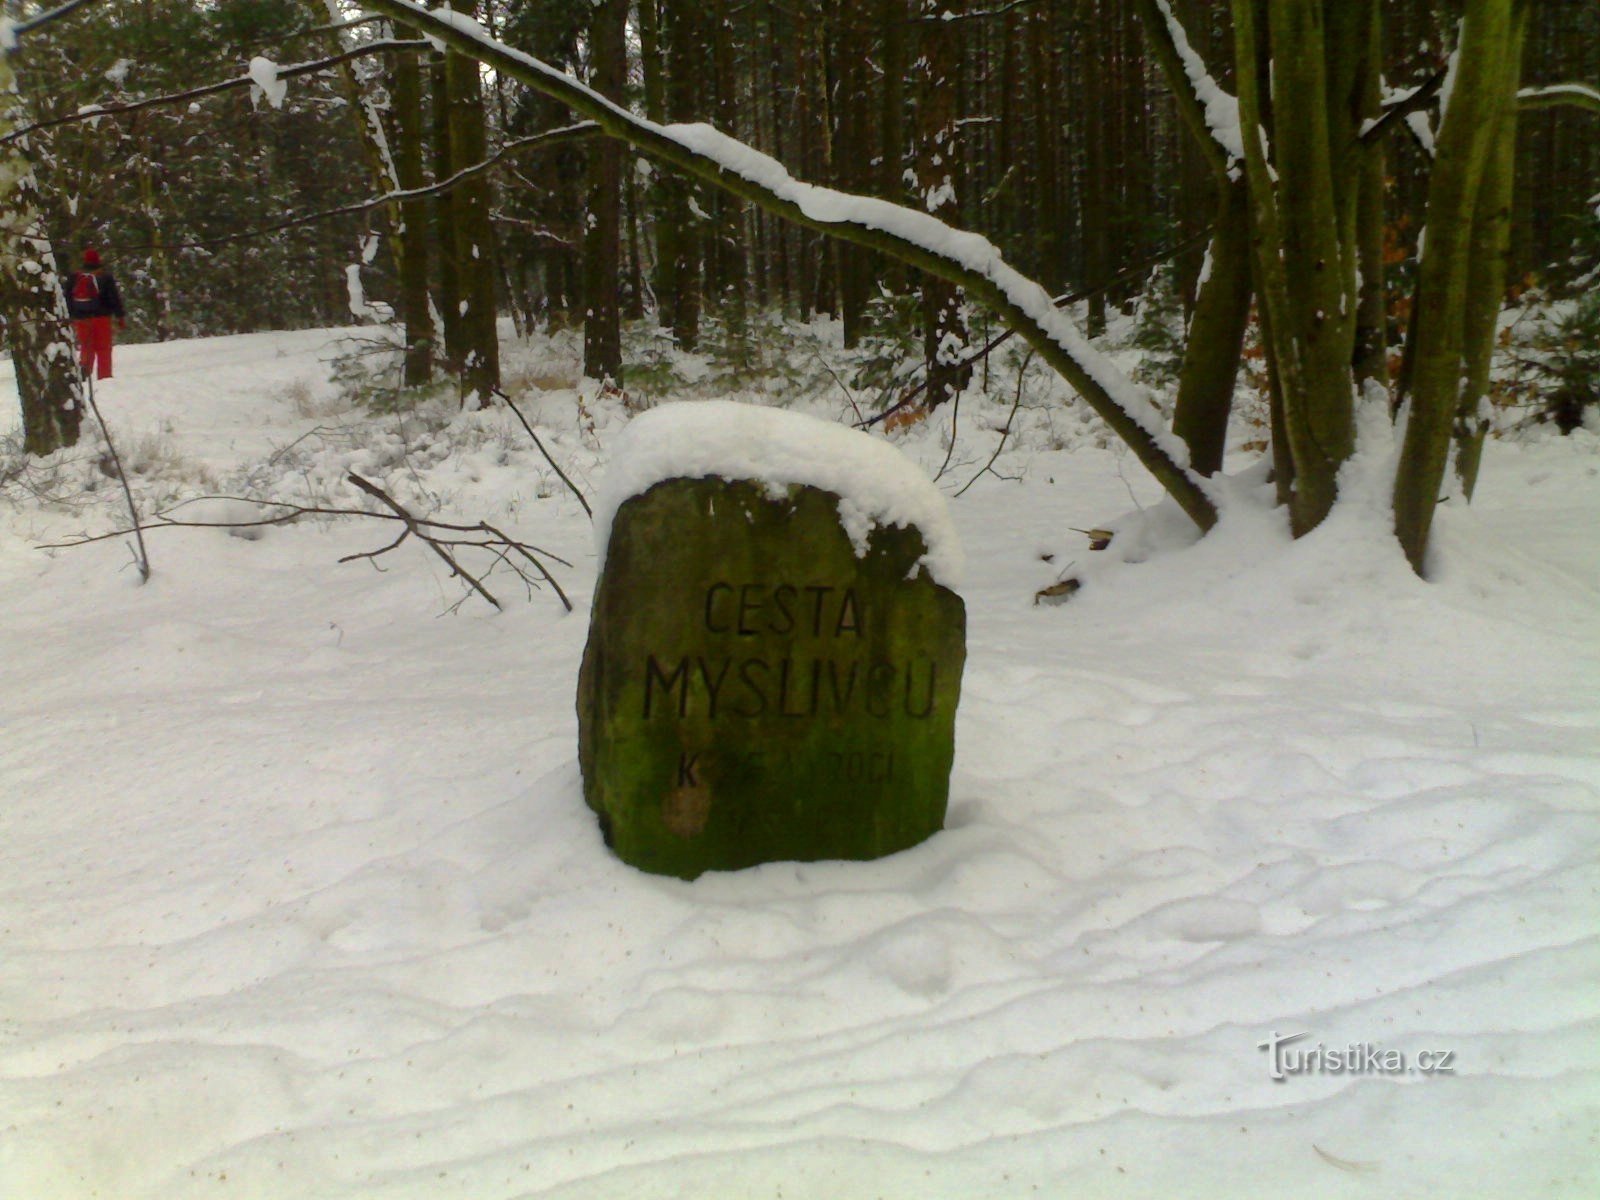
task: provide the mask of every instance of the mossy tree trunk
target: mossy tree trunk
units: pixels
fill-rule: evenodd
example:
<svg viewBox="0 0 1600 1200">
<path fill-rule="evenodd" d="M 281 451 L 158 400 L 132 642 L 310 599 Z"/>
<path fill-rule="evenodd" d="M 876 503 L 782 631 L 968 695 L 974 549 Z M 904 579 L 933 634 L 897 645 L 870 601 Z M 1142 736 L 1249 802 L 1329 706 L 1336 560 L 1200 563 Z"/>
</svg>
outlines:
<svg viewBox="0 0 1600 1200">
<path fill-rule="evenodd" d="M 1352 355 L 1358 297 L 1355 290 L 1354 197 L 1347 172 L 1335 172 L 1335 137 L 1340 151 L 1350 144 L 1347 115 L 1331 111 L 1329 100 L 1349 73 L 1344 26 L 1326 27 L 1322 7 L 1302 0 L 1269 0 L 1266 31 L 1257 30 L 1254 0 L 1234 0 L 1236 62 L 1255 63 L 1261 32 L 1270 44 L 1273 119 L 1271 160 L 1260 135 L 1262 106 L 1257 74 L 1246 69 L 1238 72 L 1242 138 L 1257 244 L 1258 293 L 1267 315 L 1268 350 L 1276 367 L 1282 399 L 1282 427 L 1295 473 L 1289 503 L 1291 528 L 1298 537 L 1316 527 L 1331 509 L 1337 494 L 1337 473 L 1354 446 Z"/>
<path fill-rule="evenodd" d="M 1215 184 L 1218 198 L 1212 238 L 1205 258 L 1188 327 L 1173 416 L 1173 430 L 1188 446 L 1192 468 L 1208 476 L 1222 468 L 1229 420 L 1253 293 L 1250 198 L 1241 167 L 1210 125 L 1196 81 L 1189 76 L 1197 56 L 1187 66 L 1177 39 L 1184 35 L 1167 0 L 1140 0 L 1139 11 L 1149 46 L 1175 100 L 1177 110 Z"/>
<path fill-rule="evenodd" d="M 1208 476 L 1222 468 L 1234 390 L 1241 361 L 1252 296 L 1249 198 L 1242 182 L 1222 186 L 1214 229 L 1187 332 L 1174 411 L 1173 429 L 1189 448 L 1192 468 Z"/>
<path fill-rule="evenodd" d="M 77 443 L 85 405 L 84 382 L 77 364 L 73 336 L 51 244 L 43 229 L 35 174 L 24 140 L 0 145 L 0 320 L 13 363 L 21 407 L 25 452 L 40 457 Z M 0 42 L 0 138 L 29 123 L 19 95 L 6 46 Z"/>
<path fill-rule="evenodd" d="M 1434 512 L 1442 486 L 1453 428 L 1462 404 L 1462 379 L 1475 353 L 1467 342 L 1468 298 L 1472 286 L 1487 287 L 1491 271 L 1472 268 L 1475 233 L 1480 217 L 1490 224 L 1495 198 L 1484 194 L 1499 140 L 1514 134 L 1514 124 L 1501 118 L 1517 92 L 1520 69 L 1516 32 L 1521 20 L 1518 0 L 1469 0 L 1461 26 L 1454 85 L 1439 130 L 1429 188 L 1426 238 L 1419 268 L 1410 346 L 1411 367 L 1410 410 L 1394 493 L 1395 531 L 1414 569 L 1422 572 Z M 1493 337 L 1493 322 L 1474 319 L 1474 337 Z"/>
<path fill-rule="evenodd" d="M 1496 340 L 1498 317 L 1504 297 L 1511 239 L 1511 209 L 1513 200 L 1520 63 L 1528 24 L 1528 4 L 1519 3 L 1513 15 L 1513 28 L 1504 68 L 1512 77 L 1502 83 L 1498 114 L 1473 214 L 1468 260 L 1468 279 L 1463 311 L 1464 369 L 1455 425 L 1456 473 L 1464 496 L 1469 502 L 1474 492 L 1484 444 L 1490 424 L 1487 410 L 1491 361 Z"/>
</svg>

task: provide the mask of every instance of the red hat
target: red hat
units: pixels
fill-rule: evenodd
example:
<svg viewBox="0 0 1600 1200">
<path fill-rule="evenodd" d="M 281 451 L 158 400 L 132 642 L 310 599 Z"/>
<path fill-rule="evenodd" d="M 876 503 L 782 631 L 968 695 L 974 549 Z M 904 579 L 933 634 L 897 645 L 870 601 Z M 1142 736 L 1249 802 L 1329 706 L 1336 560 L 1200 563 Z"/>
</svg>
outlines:
<svg viewBox="0 0 1600 1200">
<path fill-rule="evenodd" d="M 101 257 L 93 247 L 85 248 L 82 256 L 84 265 L 90 267 L 97 267 L 101 265 Z"/>
</svg>

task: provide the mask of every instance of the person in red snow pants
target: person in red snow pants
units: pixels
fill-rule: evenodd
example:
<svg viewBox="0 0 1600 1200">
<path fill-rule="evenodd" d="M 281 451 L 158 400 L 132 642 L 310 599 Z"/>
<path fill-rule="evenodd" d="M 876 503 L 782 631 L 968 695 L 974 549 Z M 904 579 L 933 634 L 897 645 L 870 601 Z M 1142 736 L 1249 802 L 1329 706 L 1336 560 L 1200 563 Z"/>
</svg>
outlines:
<svg viewBox="0 0 1600 1200">
<path fill-rule="evenodd" d="M 85 374 L 93 373 L 95 379 L 104 379 L 112 377 L 112 319 L 116 319 L 119 326 L 125 328 L 125 311 L 112 273 L 104 267 L 97 251 L 92 247 L 84 249 L 81 270 L 72 273 L 63 283 L 69 310 L 77 336 L 80 364 Z"/>
</svg>

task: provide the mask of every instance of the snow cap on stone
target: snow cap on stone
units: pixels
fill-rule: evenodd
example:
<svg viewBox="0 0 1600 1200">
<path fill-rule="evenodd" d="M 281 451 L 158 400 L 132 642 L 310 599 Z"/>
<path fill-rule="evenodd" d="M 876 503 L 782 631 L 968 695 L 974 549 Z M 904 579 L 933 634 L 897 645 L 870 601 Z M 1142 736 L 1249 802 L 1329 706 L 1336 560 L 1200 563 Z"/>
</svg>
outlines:
<svg viewBox="0 0 1600 1200">
<path fill-rule="evenodd" d="M 870 531 L 877 526 L 910 526 L 919 529 L 928 550 L 921 561 L 936 583 L 953 588 L 959 581 L 964 558 L 943 496 L 923 472 L 895 447 L 869 434 L 785 410 L 726 401 L 705 400 L 666 404 L 635 417 L 615 442 L 611 466 L 596 503 L 595 530 L 602 567 L 614 514 L 626 500 L 667 479 L 712 477 L 763 482 L 776 494 L 797 483 L 838 494 L 841 523 L 860 556 L 866 552 Z"/>
</svg>

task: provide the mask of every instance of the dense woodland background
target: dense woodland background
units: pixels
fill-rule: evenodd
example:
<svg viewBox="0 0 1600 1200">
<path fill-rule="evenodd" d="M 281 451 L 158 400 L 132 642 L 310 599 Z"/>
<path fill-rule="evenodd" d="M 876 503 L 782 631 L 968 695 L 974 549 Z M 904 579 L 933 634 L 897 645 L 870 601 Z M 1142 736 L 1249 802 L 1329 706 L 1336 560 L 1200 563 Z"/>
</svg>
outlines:
<svg viewBox="0 0 1600 1200">
<path fill-rule="evenodd" d="M 507 41 L 598 85 L 659 120 L 706 120 L 782 160 L 801 179 L 907 201 L 930 154 L 954 157 L 954 195 L 939 197 L 939 216 L 989 236 L 1015 265 L 1057 291 L 1089 292 L 1091 330 L 1101 302 L 1125 302 L 1148 284 L 1154 263 L 1169 263 L 1180 297 L 1192 289 L 1213 208 L 1212 184 L 1150 56 L 1133 0 L 939 0 L 695 0 L 464 0 L 459 4 Z M 392 188 L 369 153 L 361 98 L 376 101 L 391 147 L 403 143 L 396 124 L 406 62 L 419 65 L 423 184 L 448 175 L 474 157 L 450 150 L 443 55 L 410 51 L 359 59 L 291 81 L 281 109 L 246 88 L 53 129 L 37 157 L 50 230 L 64 268 L 80 245 L 101 246 L 123 281 L 134 336 L 155 339 L 349 321 L 346 271 L 370 235 L 391 232 L 387 207 L 272 229 L 273 224 L 377 197 Z M 593 138 L 509 155 L 486 177 L 497 306 L 522 322 L 575 322 L 602 297 L 586 295 L 580 242 L 596 160 L 622 158 L 619 269 L 588 287 L 611 292 L 627 317 L 658 316 L 691 349 L 703 320 L 742 323 L 752 311 L 839 315 L 848 342 L 894 318 L 912 284 L 907 271 L 696 187 Z M 377 22 L 335 30 L 324 0 L 134 0 L 93 6 L 29 40 L 14 62 L 33 118 L 49 122 L 92 104 L 128 104 L 239 77 L 253 55 L 287 66 L 387 35 Z M 1600 185 L 1600 142 L 1591 122 L 1551 108 L 1521 116 L 1510 279 L 1568 279 L 1587 199 Z M 1528 85 L 1600 76 L 1600 6 L 1585 0 L 1550 0 L 1534 5 L 1523 74 Z M 1440 67 L 1457 6 L 1436 0 L 1384 4 L 1389 85 L 1417 84 Z M 573 124 L 570 113 L 510 80 L 484 73 L 481 94 L 460 96 L 491 152 L 512 140 Z M 1397 265 L 1409 258 L 1426 192 L 1426 161 L 1411 137 L 1391 139 L 1387 225 Z M 1182 0 L 1174 5 L 1213 70 L 1231 87 L 1228 5 Z M 448 268 L 456 191 L 426 202 L 433 276 Z M 367 297 L 399 303 L 393 239 L 383 238 L 362 274 Z"/>
</svg>

